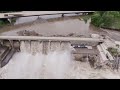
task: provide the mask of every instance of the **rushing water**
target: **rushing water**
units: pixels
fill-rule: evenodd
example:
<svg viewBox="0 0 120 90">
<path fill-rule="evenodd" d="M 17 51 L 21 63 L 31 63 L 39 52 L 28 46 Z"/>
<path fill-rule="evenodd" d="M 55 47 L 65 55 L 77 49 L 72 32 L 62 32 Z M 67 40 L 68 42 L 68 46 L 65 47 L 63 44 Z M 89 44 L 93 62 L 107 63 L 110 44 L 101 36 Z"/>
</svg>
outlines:
<svg viewBox="0 0 120 90">
<path fill-rule="evenodd" d="M 52 45 L 51 43 L 50 48 L 47 48 L 48 53 L 47 54 L 43 54 L 43 44 L 44 43 L 35 41 L 30 44 L 29 42 L 21 42 L 21 52 L 15 54 L 8 64 L 4 67 L 0 69 L 0 78 L 3 79 L 83 79 L 90 78 L 88 79 L 94 78 L 98 79 L 111 78 L 120 78 L 120 73 L 118 72 L 114 72 L 108 69 L 94 70 L 96 69 L 91 68 L 88 62 L 82 63 L 84 62 L 79 62 L 74 60 L 74 57 L 72 57 L 71 52 L 73 48 L 71 48 L 69 43 L 62 43 L 61 46 L 59 42 L 52 42 Z M 49 44 L 48 45 L 49 47 Z"/>
<path fill-rule="evenodd" d="M 68 78 L 66 79 L 73 78 L 77 79 L 82 78 L 80 79 L 89 78 L 120 78 L 120 73 L 118 72 L 114 72 L 108 69 L 94 70 L 94 69 L 90 67 L 89 63 L 85 62 L 86 63 L 75 61 L 73 55 L 72 57 L 71 52 L 72 48 L 71 48 L 69 43 L 64 43 L 60 44 L 59 42 L 52 42 L 50 43 L 52 44 L 33 41 L 31 43 L 28 41 L 25 42 L 21 42 L 21 52 L 15 54 L 8 64 L 4 67 L 0 69 L 0 78 L 11 79 L 11 78 L 16 79 L 38 79 L 36 78 L 41 79 L 39 78 L 46 79 L 48 78 L 59 79 L 63 78 L 61 79 Z M 42 17 L 41 21 L 46 23 L 39 23 L 39 20 L 38 20 L 31 25 L 23 26 L 20 27 L 4 33 L 1 34 L 4 35 L 17 35 L 17 33 L 16 32 L 24 30 L 36 31 L 37 33 L 45 35 L 54 35 L 58 34 L 65 35 L 72 33 L 75 33 L 79 35 L 85 35 L 87 36 L 91 34 L 91 33 L 104 34 L 106 35 L 106 33 L 98 30 L 92 30 L 94 29 L 90 27 L 90 20 L 86 23 L 83 21 L 78 20 L 80 19 L 72 19 L 60 21 L 52 22 L 46 22 L 46 19 L 55 17 L 59 17 L 60 15 L 53 16 L 49 17 L 47 16 Z M 19 18 L 16 23 L 17 24 L 33 21 L 37 19 L 39 17 L 33 17 L 31 18 Z M 42 54 L 46 52 L 48 53 L 46 54 Z"/>
<path fill-rule="evenodd" d="M 24 23 L 32 22 L 38 19 L 39 18 L 43 19 L 47 19 L 60 18 L 61 16 L 61 14 L 56 14 L 58 15 L 51 15 L 39 16 L 25 17 L 21 17 L 16 20 L 15 25 L 21 24 Z M 64 16 L 66 17 L 71 16 L 77 16 L 81 14 L 65 14 Z M 27 12 L 30 13 L 31 15 L 31 12 Z M 37 13 L 36 11 L 34 14 Z M 39 13 L 39 12 L 38 11 L 38 13 Z"/>
<path fill-rule="evenodd" d="M 83 35 L 88 36 L 89 34 L 89 24 L 90 26 L 89 22 L 85 24 L 85 22 L 83 21 L 78 20 L 80 19 L 68 19 L 70 20 L 65 20 L 61 21 L 51 22 L 39 23 L 39 20 L 35 22 L 31 25 L 26 26 L 22 27 L 22 26 L 19 28 L 14 29 L 6 32 L 2 33 L 2 35 L 14 35 L 14 36 L 18 35 L 17 32 L 25 30 L 34 31 L 45 36 L 58 35 L 67 35 L 71 33 L 73 33 L 77 35 Z"/>
<path fill-rule="evenodd" d="M 65 43 L 61 44 L 58 48 L 59 43 L 51 44 L 51 48 L 48 53 L 47 55 L 43 54 L 42 47 L 43 46 L 42 43 L 36 42 L 35 41 L 31 43 L 30 48 L 28 44 L 28 42 L 22 42 L 21 45 L 21 51 L 20 53 L 16 53 L 12 59 L 10 60 L 9 64 L 4 67 L 0 72 L 1 78 L 14 78 L 12 79 L 21 78 L 54 78 L 52 79 L 59 78 L 67 78 L 66 75 L 69 71 L 70 64 L 72 59 L 71 53 L 71 49 L 69 45 L 69 43 Z M 49 47 L 48 45 L 47 47 Z"/>
</svg>

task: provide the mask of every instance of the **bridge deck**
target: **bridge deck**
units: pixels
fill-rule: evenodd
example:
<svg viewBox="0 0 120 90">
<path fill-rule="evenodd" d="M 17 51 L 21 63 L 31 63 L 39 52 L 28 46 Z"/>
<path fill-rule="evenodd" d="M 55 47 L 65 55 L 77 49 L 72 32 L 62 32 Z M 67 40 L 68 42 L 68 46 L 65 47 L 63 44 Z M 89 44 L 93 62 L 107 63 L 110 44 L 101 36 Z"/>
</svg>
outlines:
<svg viewBox="0 0 120 90">
<path fill-rule="evenodd" d="M 4 18 L 15 17 L 24 17 L 37 16 L 51 15 L 64 14 L 68 14 L 81 13 L 86 13 L 95 12 L 93 11 L 33 11 L 35 12 L 31 11 L 23 11 L 23 12 L 9 13 L 2 13 L 0 14 L 0 18 Z M 4 14 L 13 15 L 11 16 L 4 16 Z M 17 15 L 19 16 L 14 16 Z"/>
<path fill-rule="evenodd" d="M 0 40 L 34 40 L 47 41 L 81 41 L 94 42 L 103 42 L 103 39 L 97 39 L 89 38 L 85 38 L 71 37 L 46 37 L 32 36 L 0 36 Z"/>
</svg>

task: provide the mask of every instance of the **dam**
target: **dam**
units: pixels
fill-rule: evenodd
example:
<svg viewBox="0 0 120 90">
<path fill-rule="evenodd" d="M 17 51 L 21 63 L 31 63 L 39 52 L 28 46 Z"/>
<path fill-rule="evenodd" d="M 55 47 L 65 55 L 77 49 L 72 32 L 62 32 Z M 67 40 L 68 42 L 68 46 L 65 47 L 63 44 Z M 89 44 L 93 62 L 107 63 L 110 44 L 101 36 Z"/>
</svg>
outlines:
<svg viewBox="0 0 120 90">
<path fill-rule="evenodd" d="M 1 49 L 2 47 L 11 48 L 9 51 L 9 49 L 5 50 L 3 54 L 2 53 L 1 57 L 4 56 L 0 61 L 1 61 L 0 64 L 1 62 L 1 67 L 2 67 L 8 63 L 12 56 L 17 50 L 18 52 L 21 51 L 20 48 L 21 44 L 25 43 L 26 44 L 27 44 L 29 48 L 29 52 L 32 44 L 33 43 L 35 43 L 39 46 L 36 48 L 40 48 L 41 47 L 42 48 L 41 52 L 44 54 L 48 54 L 46 53 L 56 50 L 55 47 L 56 49 L 56 45 L 60 50 L 60 48 L 64 50 L 64 49 L 68 48 L 72 45 L 74 45 L 79 44 L 77 45 L 85 44 L 85 45 L 87 44 L 89 46 L 94 46 L 98 45 L 98 44 L 103 42 L 103 39 L 99 39 L 87 38 L 77 38 L 73 37 L 75 38 L 71 37 L 47 37 L 31 36 L 16 36 L 18 37 L 14 36 L 0 36 L 0 39 Z M 6 60 L 5 56 L 6 58 L 7 56 L 11 57 L 9 59 L 7 58 Z M 68 45 L 64 47 L 64 44 L 66 44 Z M 79 53 L 78 51 L 77 53 Z"/>
<path fill-rule="evenodd" d="M 78 48 L 74 48 L 70 45 L 82 44 L 80 43 L 77 42 L 82 42 L 84 41 L 84 43 L 89 44 L 87 41 L 87 39 L 83 40 L 78 38 L 78 39 L 76 43 L 72 41 L 76 41 L 73 39 L 72 38 L 69 42 L 70 38 L 64 37 L 64 40 L 62 41 L 63 38 L 53 39 L 53 41 L 52 42 L 52 38 L 47 39 L 46 40 L 47 36 L 43 41 L 39 39 L 41 41 L 35 40 L 29 40 L 31 41 L 20 39 L 20 38 L 19 35 L 17 39 L 13 40 L 15 39 L 12 37 L 10 36 L 8 41 L 6 38 L 1 36 L 1 47 L 3 47 L 4 45 L 5 49 L 4 50 L 9 47 L 13 49 L 12 53 L 8 53 L 9 59 L 3 58 L 0 63 L 1 63 L 2 70 L 0 72 L 2 76 L 0 77 L 3 78 L 39 78 L 37 79 L 42 78 L 48 79 L 51 78 L 57 79 L 66 78 L 71 78 L 72 74 L 74 77 L 72 66 L 74 66 L 74 60 L 71 59 L 74 59 L 74 55 L 81 54 L 79 53 L 91 54 L 97 54 L 96 53 L 93 49 L 93 53 L 84 51 L 84 48 L 79 50 Z M 95 43 L 96 45 L 100 43 L 98 42 L 103 42 L 103 40 L 96 39 L 92 41 L 89 41 L 93 43 L 93 48 Z M 10 58 L 11 54 L 13 54 L 12 59 Z M 88 38 L 88 40 L 91 40 L 93 38 Z M 27 72 L 23 74 L 22 73 L 22 72 Z M 8 72 L 6 73 L 4 75 L 4 72 Z M 67 76 L 71 74 L 72 72 L 71 76 L 69 76 Z M 16 40 L 18 39 L 19 37 L 19 40 Z M 12 42 L 12 43 L 9 42 L 13 41 Z M 4 53 L 3 57 L 5 55 Z M 50 39 L 51 41 L 48 40 Z M 77 53 L 76 51 L 77 49 Z M 78 63 L 77 61 L 76 63 Z M 12 68 L 11 66 L 12 64 Z M 3 69 L 3 73 L 2 71 Z M 11 37 L 11 40 L 10 38 Z M 28 37 L 27 38 L 28 40 Z"/>
<path fill-rule="evenodd" d="M 97 38 L 89 36 L 93 33 L 104 35 L 108 35 L 107 34 L 103 32 L 104 33 L 98 32 L 101 30 L 96 30 L 91 33 L 90 20 L 90 18 L 86 24 L 81 18 L 80 20 L 79 16 L 76 17 L 75 19 L 71 17 L 67 16 L 73 14 L 64 14 L 64 17 L 61 17 L 61 16 L 62 14 L 55 15 L 39 16 L 41 14 L 35 14 L 37 13 L 33 12 L 34 16 L 24 16 L 17 19 L 16 24 L 4 29 L 1 28 L 0 45 L 0 79 L 71 79 L 98 78 L 119 78 L 119 76 L 115 76 L 109 71 L 103 69 L 99 70 L 94 68 L 96 68 L 94 62 L 95 60 L 100 61 L 105 61 L 110 59 L 105 57 L 104 50 L 106 54 L 106 50 L 102 47 L 100 46 L 106 46 L 105 42 L 106 40 L 102 38 Z M 57 17 L 59 16 L 60 18 L 58 19 L 54 19 L 48 20 L 46 19 Z M 41 19 L 37 19 L 38 17 L 43 18 Z M 14 16 L 19 17 L 17 14 Z M 27 33 L 29 32 L 33 34 L 31 34 Z M 75 14 L 75 15 L 79 15 L 79 14 Z M 102 58 L 98 57 L 102 56 Z M 30 20 L 30 23 L 26 23 L 29 22 Z M 16 25 L 19 24 L 21 25 Z M 3 30 L 4 32 L 1 31 Z M 92 63 L 89 62 L 91 61 Z"/>
</svg>

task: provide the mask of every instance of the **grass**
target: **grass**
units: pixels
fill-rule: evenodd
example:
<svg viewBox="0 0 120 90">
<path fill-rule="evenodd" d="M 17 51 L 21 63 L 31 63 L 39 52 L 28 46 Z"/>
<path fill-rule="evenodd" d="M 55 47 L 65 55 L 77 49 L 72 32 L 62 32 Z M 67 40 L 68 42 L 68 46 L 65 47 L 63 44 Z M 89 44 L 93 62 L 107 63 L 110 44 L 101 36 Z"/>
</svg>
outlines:
<svg viewBox="0 0 120 90">
<path fill-rule="evenodd" d="M 80 19 L 82 18 L 85 22 L 86 24 L 87 22 L 91 17 L 91 15 L 82 15 L 84 16 L 80 16 L 79 20 Z"/>
<path fill-rule="evenodd" d="M 114 19 L 114 20 L 111 24 L 110 26 L 102 26 L 102 28 L 104 28 L 114 30 L 120 31 L 120 18 L 118 18 Z"/>
</svg>

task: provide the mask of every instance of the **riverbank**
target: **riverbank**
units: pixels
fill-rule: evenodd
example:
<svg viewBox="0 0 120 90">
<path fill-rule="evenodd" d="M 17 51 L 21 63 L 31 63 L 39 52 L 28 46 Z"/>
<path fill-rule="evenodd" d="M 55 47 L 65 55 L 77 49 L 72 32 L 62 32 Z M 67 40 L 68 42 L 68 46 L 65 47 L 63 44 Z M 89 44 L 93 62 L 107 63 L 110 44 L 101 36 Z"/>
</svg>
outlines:
<svg viewBox="0 0 120 90">
<path fill-rule="evenodd" d="M 110 26 L 101 26 L 101 28 L 111 30 L 120 31 L 120 18 L 116 18 L 115 21 L 114 19 Z"/>
<path fill-rule="evenodd" d="M 12 19 L 10 23 L 8 20 L 0 20 L 0 29 L 4 28 L 5 26 L 5 28 L 10 26 L 13 25 L 16 21 L 16 19 Z"/>
<path fill-rule="evenodd" d="M 6 21 L 0 20 L 0 28 L 4 27 L 9 25 L 10 24 Z"/>
<path fill-rule="evenodd" d="M 10 24 L 10 22 L 6 19 L 0 19 L 0 28 L 7 26 L 11 25 Z M 20 11 L 0 11 L 0 14 L 3 14 L 4 16 L 4 13 L 12 13 L 15 12 L 13 13 L 18 12 L 22 12 Z M 16 20 L 17 19 L 12 19 L 12 23 L 14 23 Z"/>
<path fill-rule="evenodd" d="M 94 13 L 91 17 L 91 24 L 93 24 L 95 26 L 100 28 L 113 30 L 120 31 L 120 12 L 118 11 L 98 11 Z"/>
</svg>

